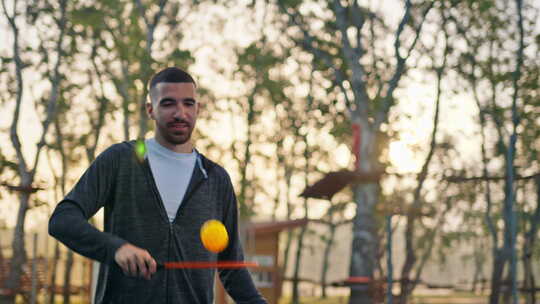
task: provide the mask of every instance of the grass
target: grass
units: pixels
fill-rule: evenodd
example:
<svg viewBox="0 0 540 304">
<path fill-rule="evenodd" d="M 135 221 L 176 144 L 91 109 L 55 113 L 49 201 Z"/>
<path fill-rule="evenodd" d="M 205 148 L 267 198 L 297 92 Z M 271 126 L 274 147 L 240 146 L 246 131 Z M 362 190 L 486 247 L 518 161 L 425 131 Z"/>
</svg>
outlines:
<svg viewBox="0 0 540 304">
<path fill-rule="evenodd" d="M 85 296 L 72 295 L 70 298 L 70 303 L 73 304 L 85 304 L 89 303 L 88 298 Z M 42 294 L 40 294 L 37 299 L 37 303 L 48 303 L 49 301 L 49 297 Z M 56 295 L 55 300 L 55 304 L 62 304 L 64 303 L 62 295 Z M 24 300 L 21 296 L 17 296 L 16 299 L 16 304 L 22 304 L 26 303 Z"/>
<path fill-rule="evenodd" d="M 487 303 L 487 295 L 477 295 L 465 292 L 456 292 L 449 295 L 418 295 L 413 297 L 410 302 L 412 304 L 483 304 Z M 299 300 L 301 304 L 348 304 L 348 296 L 336 296 L 334 297 L 330 297 L 326 299 L 321 299 L 318 297 L 303 297 Z M 279 302 L 279 304 L 291 304 L 291 297 L 282 297 Z M 396 300 L 394 297 L 394 304 Z"/>
<path fill-rule="evenodd" d="M 329 297 L 325 299 L 321 299 L 318 297 L 301 297 L 300 302 L 302 304 L 347 304 L 348 302 L 348 297 L 346 296 L 337 296 L 333 297 Z M 279 304 L 290 304 L 291 302 L 291 298 L 289 297 L 282 297 L 279 302 Z"/>
</svg>

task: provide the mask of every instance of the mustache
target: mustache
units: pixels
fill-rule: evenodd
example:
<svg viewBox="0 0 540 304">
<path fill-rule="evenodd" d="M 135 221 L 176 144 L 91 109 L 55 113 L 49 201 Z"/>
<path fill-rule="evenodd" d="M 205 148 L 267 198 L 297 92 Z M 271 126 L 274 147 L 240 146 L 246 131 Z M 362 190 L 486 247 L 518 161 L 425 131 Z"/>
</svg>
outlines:
<svg viewBox="0 0 540 304">
<path fill-rule="evenodd" d="M 189 126 L 191 126 L 190 122 L 183 119 L 178 118 L 174 118 L 172 122 L 167 123 L 167 126 L 170 126 L 180 124 L 185 124 Z"/>
</svg>

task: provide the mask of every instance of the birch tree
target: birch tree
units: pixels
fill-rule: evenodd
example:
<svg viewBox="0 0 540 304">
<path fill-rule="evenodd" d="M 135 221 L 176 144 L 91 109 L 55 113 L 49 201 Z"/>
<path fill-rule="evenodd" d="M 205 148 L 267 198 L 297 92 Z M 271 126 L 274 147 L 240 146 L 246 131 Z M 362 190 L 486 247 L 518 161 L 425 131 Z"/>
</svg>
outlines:
<svg viewBox="0 0 540 304">
<path fill-rule="evenodd" d="M 499 303 L 503 284 L 502 280 L 506 276 L 510 283 L 505 296 L 507 302 L 517 303 L 517 238 L 518 232 L 517 213 L 526 205 L 516 202 L 516 180 L 525 176 L 524 171 L 538 170 L 537 161 L 527 162 L 527 166 L 517 165 L 524 169 L 522 173 L 518 172 L 516 164 L 522 164 L 529 149 L 521 150 L 519 141 L 521 125 L 533 122 L 523 119 L 523 114 L 529 111 L 530 107 L 526 102 L 531 100 L 527 97 L 538 87 L 525 85 L 523 78 L 528 79 L 530 70 L 525 66 L 536 66 L 534 58 L 527 55 L 529 51 L 538 50 L 538 44 L 525 43 L 527 37 L 537 35 L 534 30 L 538 12 L 528 4 L 518 1 L 512 3 L 502 2 L 477 1 L 464 4 L 461 8 L 460 16 L 450 15 L 468 49 L 462 55 L 464 65 L 459 69 L 464 73 L 479 109 L 479 117 L 482 139 L 482 154 L 483 166 L 482 175 L 478 179 L 485 183 L 486 225 L 490 231 L 493 260 L 491 279 L 491 288 L 490 303 Z M 494 158 L 502 161 L 503 167 L 499 168 L 500 175 L 488 169 Z M 494 196 L 495 188 L 504 198 L 498 201 Z M 477 12 L 479 6 L 481 14 L 479 19 Z M 490 33 L 487 37 L 483 34 L 486 30 Z M 490 125 L 496 131 L 490 133 Z M 504 187 L 499 183 L 495 181 L 504 181 Z M 478 22 L 483 19 L 490 23 Z M 517 151 L 525 151 L 521 156 Z M 489 93 L 484 95 L 481 90 Z"/>
<path fill-rule="evenodd" d="M 112 82 L 119 98 L 123 130 L 123 140 L 142 139 L 148 131 L 148 119 L 145 106 L 148 91 L 147 84 L 150 78 L 156 71 L 169 65 L 173 65 L 187 68 L 193 60 L 189 51 L 180 49 L 179 45 L 185 32 L 179 30 L 185 19 L 193 10 L 195 6 L 194 1 L 184 1 L 183 6 L 179 3 L 172 3 L 167 0 L 153 1 L 117 1 L 99 0 L 89 5 L 81 5 L 74 13 L 74 23 L 84 26 L 84 32 L 96 41 L 102 41 L 97 44 L 97 53 L 108 55 L 100 58 L 99 65 L 103 67 L 102 76 L 105 82 Z M 165 36 L 157 34 L 167 32 Z"/>
<path fill-rule="evenodd" d="M 401 270 L 400 293 L 398 303 L 404 304 L 408 302 L 409 298 L 417 284 L 422 272 L 422 267 L 425 262 L 425 258 L 419 262 L 421 266 L 417 266 L 418 259 L 417 250 L 420 244 L 425 242 L 424 238 L 419 238 L 415 232 L 418 228 L 418 224 L 421 214 L 417 211 L 422 209 L 425 201 L 424 195 L 426 182 L 434 154 L 438 145 L 440 108 L 441 101 L 444 90 L 442 86 L 448 65 L 448 54 L 450 50 L 450 44 L 446 18 L 443 11 L 447 9 L 442 3 L 439 10 L 442 24 L 441 23 L 442 34 L 437 36 L 433 46 L 427 47 L 424 53 L 431 54 L 435 54 L 430 59 L 433 63 L 429 70 L 434 72 L 436 76 L 436 87 L 435 108 L 433 117 L 433 126 L 429 146 L 424 162 L 420 171 L 416 176 L 416 185 L 413 191 L 413 199 L 409 209 L 406 213 L 406 225 L 404 234 L 405 244 L 405 260 Z M 437 54 L 437 45 L 444 45 L 441 56 Z M 440 227 L 436 225 L 432 234 Z M 440 218 L 445 218 L 443 214 Z M 426 258 L 431 253 L 428 252 Z"/>
<path fill-rule="evenodd" d="M 19 3 L 18 1 L 13 1 L 10 6 L 3 0 L 2 5 L 3 16 L 8 20 L 12 43 L 11 55 L 13 59 L 13 67 L 10 72 L 12 76 L 11 80 L 17 83 L 16 88 L 10 97 L 14 100 L 13 114 L 11 122 L 10 133 L 11 144 L 15 152 L 15 162 L 18 167 L 18 190 L 19 205 L 12 245 L 13 253 L 8 276 L 5 282 L 5 287 L 11 292 L 0 296 L 0 303 L 14 303 L 16 294 L 20 286 L 20 280 L 23 266 L 26 262 L 26 250 L 24 242 L 25 232 L 25 222 L 27 211 L 32 205 L 31 195 L 37 190 L 34 183 L 36 176 L 41 154 L 46 144 L 46 138 L 51 124 L 55 118 L 60 83 L 64 77 L 61 68 L 66 51 L 65 38 L 68 27 L 67 16 L 68 7 L 67 2 L 62 0 L 58 2 L 42 4 Z M 49 69 L 45 80 L 50 88 L 42 97 L 44 102 L 42 106 L 38 100 L 32 100 L 41 113 L 42 121 L 39 139 L 31 160 L 27 156 L 24 145 L 30 145 L 21 135 L 20 119 L 22 115 L 22 103 L 30 101 L 24 93 L 29 84 L 24 81 L 24 70 L 30 63 L 30 59 L 26 56 L 29 51 L 28 42 L 24 40 L 25 34 L 28 29 L 29 22 L 45 22 L 44 27 L 53 26 L 56 36 L 53 47 L 45 53 L 45 59 L 51 59 L 45 69 Z M 56 12 L 52 15 L 52 24 L 48 25 L 46 20 L 42 21 L 39 13 L 44 10 L 51 10 Z M 38 33 L 41 39 L 50 39 L 43 31 Z"/>
<path fill-rule="evenodd" d="M 435 2 L 431 1 L 415 4 L 410 1 L 403 1 L 403 14 L 393 32 L 382 16 L 378 14 L 368 6 L 361 5 L 358 1 L 340 1 L 336 0 L 321 4 L 319 11 L 310 10 L 309 6 L 300 1 L 276 1 L 281 13 L 287 18 L 290 28 L 288 33 L 298 46 L 321 61 L 321 65 L 317 68 L 326 74 L 336 89 L 341 92 L 341 99 L 345 102 L 347 115 L 357 139 L 357 145 L 352 149 L 357 161 L 356 171 L 369 172 L 377 171 L 378 156 L 374 153 L 381 125 L 386 123 L 389 111 L 395 102 L 394 93 L 407 69 L 407 61 L 411 56 L 420 35 L 425 19 Z M 354 221 L 350 271 L 350 277 L 365 277 L 373 279 L 377 247 L 376 224 L 373 211 L 379 197 L 379 188 L 375 183 L 354 186 L 354 200 L 356 204 L 356 216 Z M 350 303 L 374 303 L 364 286 L 351 287 Z M 392 60 L 380 54 L 389 55 L 383 41 L 388 39 L 394 40 Z"/>
</svg>

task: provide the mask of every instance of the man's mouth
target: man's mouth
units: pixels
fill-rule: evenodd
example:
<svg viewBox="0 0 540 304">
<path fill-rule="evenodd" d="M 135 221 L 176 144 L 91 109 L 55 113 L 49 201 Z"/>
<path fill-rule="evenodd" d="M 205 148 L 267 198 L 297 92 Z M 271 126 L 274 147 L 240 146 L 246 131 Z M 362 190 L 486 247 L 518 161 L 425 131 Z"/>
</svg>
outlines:
<svg viewBox="0 0 540 304">
<path fill-rule="evenodd" d="M 183 131 L 188 129 L 189 128 L 189 124 L 185 123 L 172 123 L 168 124 L 168 126 L 169 128 L 175 131 Z"/>
</svg>

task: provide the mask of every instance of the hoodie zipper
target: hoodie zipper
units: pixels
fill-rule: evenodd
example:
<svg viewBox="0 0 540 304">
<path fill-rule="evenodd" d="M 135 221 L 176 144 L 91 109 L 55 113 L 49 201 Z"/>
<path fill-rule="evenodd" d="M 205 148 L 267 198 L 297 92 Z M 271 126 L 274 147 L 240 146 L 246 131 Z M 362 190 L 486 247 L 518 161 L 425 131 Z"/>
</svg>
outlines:
<svg viewBox="0 0 540 304">
<path fill-rule="evenodd" d="M 208 175 L 206 170 L 203 165 L 200 154 L 196 151 L 197 154 L 195 167 L 198 167 L 203 175 L 203 179 L 198 182 L 192 189 L 183 199 L 178 209 L 175 219 L 171 222 L 168 218 L 166 210 L 154 180 L 151 170 L 148 157 L 146 158 L 147 164 L 147 174 L 149 174 L 150 187 L 158 200 L 160 204 L 161 208 L 165 215 L 165 219 L 168 225 L 168 229 L 169 235 L 168 234 L 167 257 L 167 262 L 170 261 L 170 256 L 171 244 L 174 233 L 174 228 L 173 226 L 177 219 L 181 208 L 191 197 L 206 179 L 208 179 Z M 168 281 L 169 281 L 169 272 L 166 270 L 165 275 L 166 303 L 168 304 L 170 301 L 170 289 Z"/>
<path fill-rule="evenodd" d="M 170 253 L 171 243 L 173 235 L 173 225 L 170 221 L 169 226 L 169 233 L 167 251 L 167 262 L 170 261 Z M 169 294 L 169 290 L 168 277 L 169 271 L 165 270 L 165 274 L 166 294 L 166 303 L 169 303 L 170 296 Z"/>
<path fill-rule="evenodd" d="M 170 254 L 171 240 L 173 233 L 173 228 L 172 223 L 166 218 L 164 219 L 167 221 L 168 227 L 168 235 L 167 256 L 167 260 L 165 261 L 159 261 L 162 262 L 166 262 L 170 260 Z M 162 201 L 154 181 L 152 175 L 150 179 L 151 183 L 150 187 L 155 196 L 158 200 L 163 209 L 164 210 L 165 210 L 164 205 Z M 169 277 L 169 273 L 168 271 L 164 269 L 165 273 L 165 279 L 166 299 L 166 303 L 169 303 L 169 286 L 168 282 L 169 280 L 168 275 Z M 165 213 L 166 215 L 166 211 L 164 211 Z"/>
</svg>

